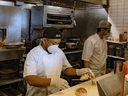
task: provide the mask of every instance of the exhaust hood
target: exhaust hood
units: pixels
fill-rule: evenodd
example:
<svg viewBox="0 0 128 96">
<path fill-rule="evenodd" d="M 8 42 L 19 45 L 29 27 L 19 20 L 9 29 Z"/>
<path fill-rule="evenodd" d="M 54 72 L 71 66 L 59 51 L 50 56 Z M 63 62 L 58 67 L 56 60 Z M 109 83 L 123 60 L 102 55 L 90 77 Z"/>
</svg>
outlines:
<svg viewBox="0 0 128 96">
<path fill-rule="evenodd" d="M 98 4 L 102 5 L 103 4 L 103 0 L 78 0 L 80 1 L 92 3 Z"/>
</svg>

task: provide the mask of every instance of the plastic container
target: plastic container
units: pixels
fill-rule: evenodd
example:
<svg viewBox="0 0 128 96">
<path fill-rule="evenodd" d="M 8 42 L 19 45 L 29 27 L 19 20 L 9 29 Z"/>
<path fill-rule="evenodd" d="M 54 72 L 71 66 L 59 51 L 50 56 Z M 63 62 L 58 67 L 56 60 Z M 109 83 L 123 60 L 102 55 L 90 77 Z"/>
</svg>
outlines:
<svg viewBox="0 0 128 96">
<path fill-rule="evenodd" d="M 122 71 L 123 61 L 114 61 L 114 73 L 118 73 Z"/>
<path fill-rule="evenodd" d="M 119 34 L 119 42 L 123 42 L 123 34 Z"/>
<path fill-rule="evenodd" d="M 115 46 L 113 45 L 109 45 L 108 48 L 108 55 L 110 55 L 114 56 L 115 54 Z"/>
<path fill-rule="evenodd" d="M 127 47 L 124 51 L 124 58 L 128 59 L 128 49 Z"/>
<path fill-rule="evenodd" d="M 124 32 L 123 39 L 123 41 L 127 41 L 127 32 Z"/>
<path fill-rule="evenodd" d="M 116 56 L 117 56 L 121 57 L 122 55 L 122 51 L 121 47 L 116 47 Z"/>
</svg>

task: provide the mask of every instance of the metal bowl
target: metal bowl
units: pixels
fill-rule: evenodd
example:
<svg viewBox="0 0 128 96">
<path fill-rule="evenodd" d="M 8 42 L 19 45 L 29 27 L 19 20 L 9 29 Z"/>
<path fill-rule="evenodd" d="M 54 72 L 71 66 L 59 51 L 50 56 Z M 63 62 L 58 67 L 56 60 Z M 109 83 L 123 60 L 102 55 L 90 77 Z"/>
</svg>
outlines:
<svg viewBox="0 0 128 96">
<path fill-rule="evenodd" d="M 70 49 L 76 49 L 77 47 L 77 43 L 71 42 L 67 42 L 66 45 L 67 48 Z"/>
</svg>

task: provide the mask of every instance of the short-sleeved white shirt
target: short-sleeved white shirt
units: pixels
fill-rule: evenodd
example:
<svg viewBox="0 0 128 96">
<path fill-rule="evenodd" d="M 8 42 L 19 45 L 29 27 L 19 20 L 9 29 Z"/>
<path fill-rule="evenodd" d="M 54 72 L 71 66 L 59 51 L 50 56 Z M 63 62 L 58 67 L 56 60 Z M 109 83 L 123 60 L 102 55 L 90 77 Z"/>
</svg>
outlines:
<svg viewBox="0 0 128 96">
<path fill-rule="evenodd" d="M 39 46 L 33 48 L 27 55 L 26 62 L 25 60 L 24 70 L 23 77 L 25 78 L 27 76 L 31 75 L 35 75 L 40 77 L 45 78 L 47 77 L 45 72 L 45 68 L 44 66 L 46 65 L 42 64 L 45 62 L 39 63 L 43 58 L 41 57 L 44 55 L 48 55 L 48 53 L 43 49 L 41 45 L 37 45 Z M 62 69 L 61 69 L 62 71 L 68 68 L 72 67 L 69 63 L 65 55 L 63 55 L 59 57 L 62 58 Z M 27 93 L 29 94 L 27 96 L 31 95 L 35 92 L 34 90 L 39 88 L 33 86 L 29 86 L 29 83 L 27 87 L 28 92 L 29 91 L 32 91 Z"/>
<path fill-rule="evenodd" d="M 101 40 L 99 36 L 96 32 L 95 34 L 91 36 L 88 38 L 87 39 L 84 43 L 82 58 L 82 60 L 89 61 L 89 66 L 91 70 L 95 73 L 96 73 L 96 76 L 101 70 L 104 71 L 102 70 L 107 71 L 105 70 L 106 66 L 107 52 L 107 44 L 105 39 L 104 38 L 102 39 Z"/>
</svg>

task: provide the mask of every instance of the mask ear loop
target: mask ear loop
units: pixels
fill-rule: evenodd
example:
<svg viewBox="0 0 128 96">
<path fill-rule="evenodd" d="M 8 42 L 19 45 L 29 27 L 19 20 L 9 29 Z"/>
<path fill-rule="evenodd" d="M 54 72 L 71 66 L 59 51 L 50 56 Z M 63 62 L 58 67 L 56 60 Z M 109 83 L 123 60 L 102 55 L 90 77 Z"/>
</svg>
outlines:
<svg viewBox="0 0 128 96">
<path fill-rule="evenodd" d="M 48 45 L 50 46 L 50 45 L 47 40 L 46 38 L 46 40 Z"/>
<path fill-rule="evenodd" d="M 46 51 L 50 54 L 51 54 L 48 50 L 48 48 L 46 48 Z M 50 46 L 50 44 L 48 44 L 47 38 L 46 40 L 48 45 Z"/>
</svg>

